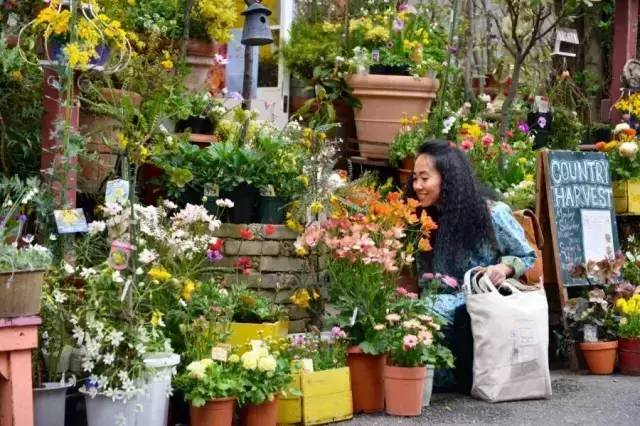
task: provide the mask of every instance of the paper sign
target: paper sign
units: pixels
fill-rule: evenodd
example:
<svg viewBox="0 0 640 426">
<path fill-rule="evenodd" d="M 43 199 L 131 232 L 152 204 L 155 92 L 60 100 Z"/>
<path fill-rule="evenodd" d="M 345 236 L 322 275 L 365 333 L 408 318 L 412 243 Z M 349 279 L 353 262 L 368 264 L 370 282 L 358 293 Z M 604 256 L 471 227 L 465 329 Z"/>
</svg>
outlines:
<svg viewBox="0 0 640 426">
<path fill-rule="evenodd" d="M 586 342 L 596 342 L 598 341 L 597 334 L 597 327 L 593 325 L 589 324 L 586 324 L 583 329 L 583 340 Z"/>
<path fill-rule="evenodd" d="M 75 209 L 63 210 L 54 210 L 54 215 L 58 231 L 58 233 L 62 234 L 82 232 L 87 232 L 88 230 L 87 222 L 83 211 L 80 207 Z"/>
<path fill-rule="evenodd" d="M 614 255 L 614 249 L 612 237 L 613 230 L 612 226 L 610 210 L 595 210 L 581 209 L 581 215 L 583 238 L 583 245 L 585 261 L 591 260 L 595 261 L 599 261 L 606 258 L 612 258 Z"/>
<path fill-rule="evenodd" d="M 106 188 L 105 199 L 105 203 L 111 203 L 109 204 L 117 203 L 122 205 L 125 204 L 128 199 L 129 195 L 129 182 L 125 180 L 121 179 L 113 180 L 107 182 Z"/>
<path fill-rule="evenodd" d="M 303 370 L 310 373 L 314 371 L 313 360 L 308 358 L 304 358 L 300 360 L 300 364 L 302 369 Z"/>
<path fill-rule="evenodd" d="M 358 307 L 354 308 L 352 315 L 350 319 L 350 326 L 354 326 L 356 321 L 356 319 L 358 312 Z"/>
<path fill-rule="evenodd" d="M 217 361 L 226 362 L 228 358 L 228 352 L 226 348 L 218 346 L 212 348 L 211 355 L 212 359 Z"/>
<path fill-rule="evenodd" d="M 374 49 L 372 52 L 372 61 L 375 62 L 379 62 L 380 58 L 380 52 L 378 49 Z"/>
</svg>

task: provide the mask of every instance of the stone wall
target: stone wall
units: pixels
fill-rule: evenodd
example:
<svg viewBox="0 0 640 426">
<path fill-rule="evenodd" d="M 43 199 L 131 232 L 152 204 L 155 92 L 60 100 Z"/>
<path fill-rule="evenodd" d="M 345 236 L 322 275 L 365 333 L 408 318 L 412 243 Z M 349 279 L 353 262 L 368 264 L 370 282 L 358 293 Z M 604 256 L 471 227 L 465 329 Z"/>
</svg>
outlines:
<svg viewBox="0 0 640 426">
<path fill-rule="evenodd" d="M 250 224 L 246 225 L 224 223 L 215 235 L 224 240 L 224 258 L 220 261 L 219 266 L 232 267 L 243 255 L 251 260 L 252 271 L 248 276 L 241 273 L 229 273 L 225 278 L 230 284 L 237 280 L 271 299 L 275 303 L 282 305 L 286 308 L 289 314 L 289 332 L 304 332 L 313 319 L 313 314 L 307 310 L 301 309 L 292 304 L 289 297 L 302 285 L 316 285 L 318 281 L 318 274 L 311 271 L 309 259 L 297 256 L 295 252 L 294 243 L 298 235 L 283 225 Z M 247 228 L 253 234 L 251 240 L 243 239 L 241 235 Z"/>
</svg>

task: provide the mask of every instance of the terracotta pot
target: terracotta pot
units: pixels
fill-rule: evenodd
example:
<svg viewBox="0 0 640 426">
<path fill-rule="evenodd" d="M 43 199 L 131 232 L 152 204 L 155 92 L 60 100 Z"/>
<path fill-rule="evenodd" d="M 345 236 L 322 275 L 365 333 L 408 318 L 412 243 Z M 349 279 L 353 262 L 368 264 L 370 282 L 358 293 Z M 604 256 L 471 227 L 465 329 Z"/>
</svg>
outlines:
<svg viewBox="0 0 640 426">
<path fill-rule="evenodd" d="M 404 169 L 412 172 L 414 170 L 415 162 L 415 156 L 412 155 L 405 158 L 401 161 L 401 169 Z"/>
<path fill-rule="evenodd" d="M 421 116 L 428 117 L 431 105 L 436 96 L 439 85 L 439 80 L 427 78 L 414 78 L 410 76 L 376 75 L 370 74 L 366 75 L 356 74 L 348 78 L 347 82 L 353 89 L 353 95 L 360 100 L 362 107 L 354 109 L 354 113 L 361 156 L 374 159 L 387 159 L 390 144 L 401 128 L 400 120 L 404 116 Z"/>
<path fill-rule="evenodd" d="M 610 341 L 606 342 L 584 342 L 579 344 L 579 348 L 581 349 L 587 365 L 591 373 L 594 374 L 604 375 L 612 373 L 615 365 L 616 355 L 618 345 L 618 341 Z"/>
<path fill-rule="evenodd" d="M 350 370 L 352 390 L 353 408 L 354 413 L 358 413 L 362 412 L 367 413 L 381 412 L 384 408 L 384 378 L 383 373 L 386 357 L 386 355 L 365 355 L 359 347 L 355 346 L 349 348 L 347 362 Z"/>
<path fill-rule="evenodd" d="M 630 339 L 620 338 L 618 347 L 619 363 L 620 371 L 622 374 L 635 375 L 640 375 L 640 338 Z"/>
<path fill-rule="evenodd" d="M 190 412 L 191 426 L 228 426 L 232 425 L 234 407 L 235 403 L 235 398 L 220 398 L 209 401 L 207 401 L 204 406 L 198 407 L 190 406 Z"/>
<path fill-rule="evenodd" d="M 191 90 L 198 91 L 207 88 L 209 79 L 216 64 L 215 60 L 215 56 L 218 52 L 219 47 L 216 43 L 197 40 L 186 40 L 186 54 L 185 63 L 189 66 L 190 72 L 185 78 L 184 85 Z"/>
<path fill-rule="evenodd" d="M 249 404 L 243 407 L 241 411 L 241 424 L 244 426 L 275 426 L 277 421 L 277 396 L 271 401 L 267 401 L 260 404 Z"/>
<path fill-rule="evenodd" d="M 81 134 L 86 137 L 88 141 L 86 148 L 87 156 L 79 156 L 80 177 L 77 188 L 82 192 L 89 193 L 95 193 L 99 192 L 105 179 L 112 173 L 117 161 L 117 156 L 103 140 L 107 140 L 114 144 L 117 143 L 117 135 L 122 129 L 121 123 L 114 118 L 106 115 L 96 114 L 81 110 L 79 116 L 79 126 Z M 107 102 L 118 106 L 125 97 L 129 98 L 134 106 L 139 106 L 142 101 L 141 95 L 134 92 L 116 89 L 104 88 L 99 89 L 102 98 Z"/>
<path fill-rule="evenodd" d="M 402 416 L 419 416 L 422 412 L 422 402 L 424 390 L 424 384 L 427 372 L 426 366 L 418 367 L 400 367 L 385 365 L 384 370 L 385 401 L 386 407 L 386 412 L 391 415 Z"/>
</svg>

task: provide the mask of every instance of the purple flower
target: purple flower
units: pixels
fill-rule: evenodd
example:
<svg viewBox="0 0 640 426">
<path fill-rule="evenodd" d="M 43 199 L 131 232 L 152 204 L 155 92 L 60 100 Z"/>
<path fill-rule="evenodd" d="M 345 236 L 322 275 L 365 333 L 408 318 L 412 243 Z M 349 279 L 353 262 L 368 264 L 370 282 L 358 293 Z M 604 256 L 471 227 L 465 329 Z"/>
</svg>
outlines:
<svg viewBox="0 0 640 426">
<path fill-rule="evenodd" d="M 450 46 L 449 49 L 450 53 L 454 54 L 455 55 L 457 53 L 458 49 L 456 46 Z"/>
<path fill-rule="evenodd" d="M 338 326 L 333 326 L 330 332 L 331 337 L 334 339 L 342 339 L 346 338 L 346 333 Z"/>
<path fill-rule="evenodd" d="M 228 95 L 228 98 L 234 100 L 238 101 L 242 101 L 244 100 L 242 95 L 239 92 L 235 91 L 234 92 L 230 92 Z"/>
<path fill-rule="evenodd" d="M 543 116 L 539 116 L 537 120 L 537 123 L 540 128 L 545 128 L 547 124 L 547 121 L 545 117 Z"/>
<path fill-rule="evenodd" d="M 425 280 L 432 280 L 434 278 L 434 274 L 432 273 L 424 273 L 422 277 L 424 281 Z"/>
<path fill-rule="evenodd" d="M 528 124 L 524 122 L 520 122 L 517 127 L 521 132 L 526 134 L 527 133 L 529 132 L 529 128 Z"/>
<path fill-rule="evenodd" d="M 305 336 L 301 334 L 294 336 L 294 342 L 293 340 L 294 345 L 299 347 L 304 346 L 305 342 Z"/>
<path fill-rule="evenodd" d="M 207 253 L 207 257 L 210 261 L 215 262 L 216 262 L 220 261 L 223 257 L 223 256 L 220 251 L 216 250 L 208 250 Z"/>
<path fill-rule="evenodd" d="M 393 23 L 393 27 L 394 31 L 399 32 L 403 30 L 404 26 L 404 22 L 402 19 L 398 18 L 396 18 Z"/>
<path fill-rule="evenodd" d="M 22 225 L 23 224 L 27 221 L 27 216 L 25 214 L 21 214 L 19 217 L 19 221 Z"/>
</svg>

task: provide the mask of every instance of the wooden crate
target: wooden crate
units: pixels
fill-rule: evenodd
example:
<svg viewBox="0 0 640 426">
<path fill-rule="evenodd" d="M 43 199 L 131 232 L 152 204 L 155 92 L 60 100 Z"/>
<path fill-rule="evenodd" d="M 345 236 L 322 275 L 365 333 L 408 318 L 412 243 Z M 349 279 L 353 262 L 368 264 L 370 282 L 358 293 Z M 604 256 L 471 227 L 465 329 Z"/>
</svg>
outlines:
<svg viewBox="0 0 640 426">
<path fill-rule="evenodd" d="M 288 321 L 284 320 L 282 320 L 272 323 L 240 323 L 232 322 L 230 325 L 230 334 L 227 339 L 227 343 L 239 346 L 248 345 L 253 340 L 263 339 L 268 337 L 277 338 L 282 337 L 286 338 L 288 331 Z"/>
<path fill-rule="evenodd" d="M 613 193 L 616 213 L 622 214 L 626 213 L 631 214 L 640 214 L 640 180 L 628 180 L 624 181 L 617 181 L 613 182 Z"/>
<path fill-rule="evenodd" d="M 282 426 L 287 425 L 300 424 L 302 421 L 302 400 L 301 396 L 294 396 L 290 394 L 281 394 L 278 399 L 278 411 L 277 424 Z M 297 390 L 301 395 L 301 374 L 300 370 L 292 371 L 292 380 L 290 388 Z"/>
</svg>

